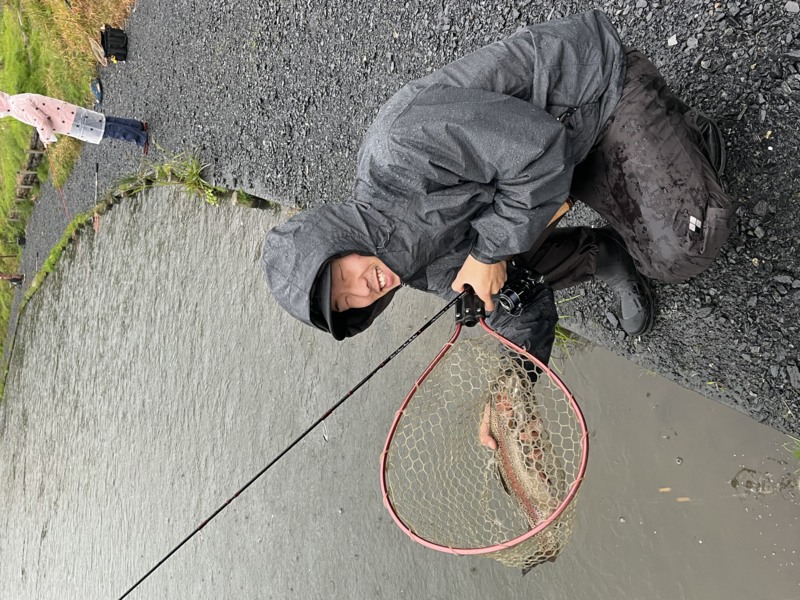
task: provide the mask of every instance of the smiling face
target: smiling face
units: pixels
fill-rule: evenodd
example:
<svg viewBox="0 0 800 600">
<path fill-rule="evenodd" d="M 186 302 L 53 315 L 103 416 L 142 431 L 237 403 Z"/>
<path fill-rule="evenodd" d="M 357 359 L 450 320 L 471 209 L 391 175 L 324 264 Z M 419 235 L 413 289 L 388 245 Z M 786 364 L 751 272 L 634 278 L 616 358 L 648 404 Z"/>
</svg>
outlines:
<svg viewBox="0 0 800 600">
<path fill-rule="evenodd" d="M 367 307 L 400 285 L 400 278 L 377 258 L 372 256 L 364 256 L 356 254 L 351 254 L 331 260 L 331 308 L 333 312 L 342 312 L 349 309 Z"/>
</svg>

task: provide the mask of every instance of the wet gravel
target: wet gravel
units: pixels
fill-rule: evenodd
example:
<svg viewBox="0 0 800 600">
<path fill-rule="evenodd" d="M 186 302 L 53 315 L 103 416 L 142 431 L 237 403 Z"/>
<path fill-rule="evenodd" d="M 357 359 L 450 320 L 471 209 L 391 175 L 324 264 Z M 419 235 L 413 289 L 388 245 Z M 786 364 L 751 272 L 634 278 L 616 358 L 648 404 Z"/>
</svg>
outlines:
<svg viewBox="0 0 800 600">
<path fill-rule="evenodd" d="M 800 126 L 800 15 L 797 2 L 618 1 L 614 2 L 449 1 L 430 3 L 417 1 L 327 2 L 323 6 L 298 0 L 262 1 L 139 0 L 125 28 L 130 36 L 129 61 L 102 69 L 106 113 L 148 120 L 156 142 L 169 152 L 193 151 L 209 164 L 208 175 L 216 183 L 290 205 L 306 206 L 345 198 L 352 184 L 355 158 L 362 135 L 382 103 L 403 83 L 524 25 L 597 7 L 609 13 L 627 44 L 641 49 L 660 68 L 670 84 L 690 104 L 716 117 L 728 142 L 727 190 L 739 202 L 738 225 L 715 267 L 684 285 L 655 285 L 659 314 L 655 330 L 643 339 L 627 339 L 613 324 L 608 290 L 598 283 L 562 295 L 563 324 L 584 336 L 709 397 L 715 398 L 785 432 L 800 433 L 800 332 L 800 233 Z M 99 165 L 100 193 L 139 167 L 139 153 L 124 144 L 104 142 L 101 146 L 87 146 L 64 192 L 67 212 L 57 191 L 45 188 L 30 222 L 22 269 L 32 277 L 63 232 L 68 216 L 93 205 L 95 194 L 95 164 Z M 578 209 L 566 223 L 595 223 L 591 211 Z"/>
</svg>

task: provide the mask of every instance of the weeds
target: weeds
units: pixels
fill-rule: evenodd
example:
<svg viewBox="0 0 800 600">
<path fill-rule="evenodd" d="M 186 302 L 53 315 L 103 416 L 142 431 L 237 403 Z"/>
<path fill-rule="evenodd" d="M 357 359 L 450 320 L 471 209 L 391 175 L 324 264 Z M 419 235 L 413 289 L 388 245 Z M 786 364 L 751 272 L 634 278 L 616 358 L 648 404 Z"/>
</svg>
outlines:
<svg viewBox="0 0 800 600">
<path fill-rule="evenodd" d="M 68 3 L 61 0 L 4 0 L 0 12 L 0 90 L 10 94 L 37 93 L 59 98 L 78 105 L 87 105 L 91 100 L 89 83 L 96 73 L 96 62 L 88 38 L 99 38 L 100 27 L 106 23 L 118 26 L 123 24 L 136 0 L 73 0 Z M 21 256 L 21 249 L 16 242 L 25 233 L 25 225 L 32 210 L 32 201 L 16 202 L 15 177 L 24 161 L 32 128 L 11 118 L 0 119 L 0 257 L 0 271 L 17 272 Z M 48 149 L 48 164 L 39 170 L 39 179 L 45 181 L 49 164 L 53 165 L 52 177 L 56 185 L 63 186 L 80 151 L 81 143 L 69 138 L 64 138 Z M 0 283 L 0 331 L 6 331 L 15 290 L 7 283 Z M 2 337 L 0 344 L 0 352 L 5 341 Z M 32 195 L 38 195 L 38 189 L 33 189 Z"/>
<path fill-rule="evenodd" d="M 55 270 L 63 253 L 71 242 L 76 238 L 80 230 L 91 223 L 95 210 L 90 210 L 75 217 L 68 226 L 59 242 L 54 246 L 42 267 L 37 273 L 27 291 L 24 299 L 20 307 L 21 314 L 27 301 L 32 297 L 41 286 L 48 275 Z"/>
<path fill-rule="evenodd" d="M 572 360 L 571 350 L 580 348 L 585 346 L 585 341 L 572 332 L 557 323 L 555 330 L 555 334 L 554 349 L 558 350 L 561 354 L 560 359 L 565 360 Z M 579 297 L 580 296 L 573 296 L 556 300 L 556 305 L 560 305 L 566 303 Z M 563 374 L 556 361 L 552 361 L 551 366 L 559 375 Z M 568 320 L 571 316 L 559 314 L 559 320 Z"/>
<path fill-rule="evenodd" d="M 125 178 L 119 183 L 118 190 L 122 195 L 134 195 L 149 188 L 174 185 L 181 185 L 188 191 L 203 198 L 206 202 L 212 205 L 218 205 L 222 196 L 228 193 L 227 189 L 211 184 L 203 178 L 203 171 L 208 165 L 203 165 L 195 155 L 185 152 L 171 156 L 163 163 L 145 162 L 146 167 L 143 171 Z"/>
<path fill-rule="evenodd" d="M 796 459 L 800 462 L 800 439 L 794 437 L 790 435 L 788 435 L 791 441 L 784 444 L 784 448 L 792 452 Z"/>
<path fill-rule="evenodd" d="M 133 196 L 147 189 L 158 186 L 175 185 L 183 186 L 187 191 L 202 198 L 209 204 L 218 205 L 222 198 L 231 195 L 227 190 L 208 183 L 202 176 L 203 167 L 198 158 L 187 153 L 182 153 L 172 157 L 169 161 L 158 164 L 151 162 L 147 164 L 149 168 L 142 173 L 129 177 L 122 181 L 114 191 L 108 193 L 97 205 L 73 218 L 59 241 L 53 248 L 42 266 L 33 279 L 19 308 L 19 314 L 22 314 L 28 302 L 40 288 L 46 279 L 56 268 L 63 254 L 72 242 L 77 239 L 82 229 L 93 226 L 94 216 L 106 213 L 120 198 Z M 0 400 L 3 393 L 9 366 L 7 362 L 0 386 Z"/>
<path fill-rule="evenodd" d="M 276 215 L 286 211 L 289 216 L 299 213 L 299 209 L 289 209 L 275 201 L 253 196 L 241 190 L 237 190 L 234 194 L 234 203 L 239 206 L 263 210 L 269 210 Z"/>
<path fill-rule="evenodd" d="M 174 185 L 182 186 L 190 193 L 201 197 L 208 203 L 216 206 L 224 196 L 229 195 L 227 190 L 209 183 L 201 176 L 204 167 L 197 157 L 185 152 L 176 155 L 164 163 L 147 162 L 147 170 L 123 179 L 114 190 L 110 192 L 93 208 L 76 216 L 68 226 L 61 239 L 55 246 L 30 285 L 20 310 L 22 311 L 24 304 L 34 295 L 46 278 L 56 267 L 64 251 L 83 228 L 92 225 L 94 216 L 104 214 L 119 198 L 133 196 L 152 187 Z"/>
</svg>

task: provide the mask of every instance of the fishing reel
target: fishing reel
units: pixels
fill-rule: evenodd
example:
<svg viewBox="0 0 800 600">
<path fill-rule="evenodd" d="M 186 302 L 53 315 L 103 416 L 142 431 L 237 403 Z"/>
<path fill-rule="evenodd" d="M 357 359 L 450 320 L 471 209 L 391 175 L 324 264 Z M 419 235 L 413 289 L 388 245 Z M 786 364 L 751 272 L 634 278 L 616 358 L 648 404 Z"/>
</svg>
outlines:
<svg viewBox="0 0 800 600">
<path fill-rule="evenodd" d="M 497 302 L 504 310 L 512 316 L 518 316 L 522 311 L 529 299 L 534 296 L 537 287 L 543 283 L 544 277 L 530 270 L 521 268 L 516 268 L 514 274 L 497 295 Z"/>
<path fill-rule="evenodd" d="M 537 287 L 543 283 L 544 277 L 530 270 L 522 268 L 514 268 L 513 274 L 496 296 L 496 300 L 500 307 L 513 317 L 518 316 L 526 304 L 535 294 Z M 484 302 L 467 286 L 470 293 L 459 299 L 456 304 L 456 322 L 461 323 L 468 327 L 472 327 L 478 323 L 480 318 L 486 317 Z"/>
</svg>

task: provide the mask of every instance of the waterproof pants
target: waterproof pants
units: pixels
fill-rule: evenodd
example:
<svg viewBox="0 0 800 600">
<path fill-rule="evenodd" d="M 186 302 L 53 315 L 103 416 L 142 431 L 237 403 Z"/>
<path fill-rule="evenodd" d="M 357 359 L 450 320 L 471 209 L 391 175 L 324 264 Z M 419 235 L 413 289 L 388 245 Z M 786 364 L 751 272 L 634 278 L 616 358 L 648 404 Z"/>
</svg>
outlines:
<svg viewBox="0 0 800 600">
<path fill-rule="evenodd" d="M 140 121 L 126 118 L 107 116 L 103 139 L 113 139 L 134 142 L 140 147 L 144 147 L 148 139 L 148 134 L 144 127 L 144 123 Z"/>
<path fill-rule="evenodd" d="M 714 261 L 730 232 L 735 205 L 722 189 L 715 170 L 706 156 L 705 144 L 697 124 L 697 113 L 675 96 L 653 64 L 637 51 L 630 49 L 622 97 L 587 158 L 576 167 L 570 195 L 596 211 L 621 235 L 640 272 L 650 278 L 664 282 L 680 282 L 700 273 Z M 544 275 L 554 289 L 561 289 L 590 279 L 595 271 L 597 248 L 592 228 L 556 228 L 541 244 L 517 258 L 517 262 Z"/>
</svg>

